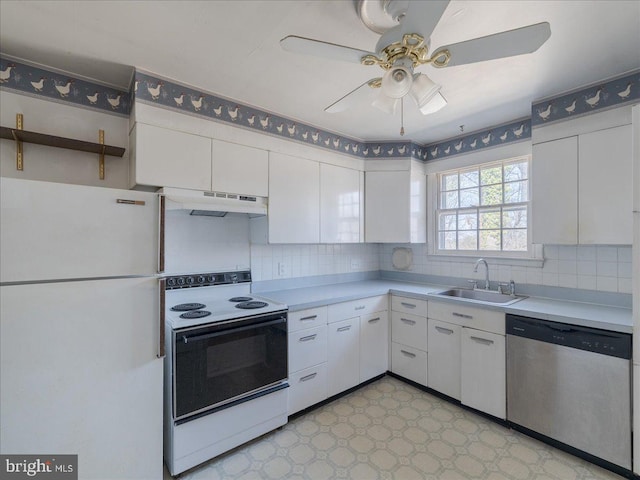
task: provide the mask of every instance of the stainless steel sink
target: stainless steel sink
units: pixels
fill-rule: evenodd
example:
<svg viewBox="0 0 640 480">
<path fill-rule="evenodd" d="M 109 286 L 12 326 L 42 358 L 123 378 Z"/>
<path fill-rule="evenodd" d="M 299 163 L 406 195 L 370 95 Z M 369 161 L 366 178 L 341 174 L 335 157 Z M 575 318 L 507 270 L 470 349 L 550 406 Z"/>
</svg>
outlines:
<svg viewBox="0 0 640 480">
<path fill-rule="evenodd" d="M 481 290 L 479 289 L 452 288 L 450 289 L 433 293 L 434 296 L 448 297 L 476 303 L 501 305 L 504 306 L 512 304 L 526 298 L 525 296 L 517 295 L 514 297 L 508 294 L 503 294 L 496 291 Z"/>
</svg>

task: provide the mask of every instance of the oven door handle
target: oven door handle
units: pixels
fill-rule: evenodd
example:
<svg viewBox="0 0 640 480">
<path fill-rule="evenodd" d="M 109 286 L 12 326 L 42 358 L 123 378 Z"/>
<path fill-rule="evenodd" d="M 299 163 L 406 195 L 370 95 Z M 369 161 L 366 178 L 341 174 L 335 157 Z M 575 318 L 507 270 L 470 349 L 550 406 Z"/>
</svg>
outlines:
<svg viewBox="0 0 640 480">
<path fill-rule="evenodd" d="M 240 327 L 233 328 L 233 327 L 216 332 L 207 334 L 195 335 L 191 336 L 183 335 L 182 338 L 182 342 L 185 344 L 196 342 L 225 335 L 232 333 L 240 332 L 256 328 L 257 327 L 265 327 L 283 323 L 286 323 L 286 318 L 283 317 L 278 319 L 262 323 L 256 323 Z"/>
</svg>

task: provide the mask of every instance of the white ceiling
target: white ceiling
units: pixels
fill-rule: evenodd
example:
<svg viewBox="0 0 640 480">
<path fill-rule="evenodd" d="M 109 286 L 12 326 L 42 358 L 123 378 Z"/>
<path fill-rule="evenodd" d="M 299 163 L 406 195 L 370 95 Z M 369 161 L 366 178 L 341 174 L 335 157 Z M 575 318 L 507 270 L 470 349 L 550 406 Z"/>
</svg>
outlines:
<svg viewBox="0 0 640 480">
<path fill-rule="evenodd" d="M 640 1 L 587 1 L 583 0 L 509 1 L 452 0 L 431 37 L 431 50 L 444 45 L 544 21 L 551 23 L 551 38 L 534 54 L 442 69 L 424 66 L 417 69 L 441 84 L 449 105 L 435 114 L 422 116 L 411 101 L 405 103 L 405 138 L 399 136 L 400 114 L 386 115 L 366 103 L 342 113 L 326 114 L 324 108 L 369 79 L 382 75 L 379 66 L 368 67 L 285 52 L 279 46 L 279 39 L 291 34 L 372 51 L 379 36 L 366 28 L 357 15 L 355 0 L 275 1 L 25 1 L 1 0 L 0 5 L 0 48 L 3 53 L 127 89 L 133 66 L 271 112 L 361 140 L 411 140 L 424 144 L 456 136 L 464 124 L 466 133 L 529 116 L 532 101 L 584 86 L 640 68 Z"/>
</svg>

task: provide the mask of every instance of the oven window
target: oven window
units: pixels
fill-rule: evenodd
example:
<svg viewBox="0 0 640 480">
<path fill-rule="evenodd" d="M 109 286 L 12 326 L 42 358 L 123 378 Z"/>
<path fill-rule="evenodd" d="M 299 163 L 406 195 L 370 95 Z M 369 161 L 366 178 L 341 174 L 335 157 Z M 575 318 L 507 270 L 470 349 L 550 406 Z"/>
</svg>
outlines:
<svg viewBox="0 0 640 480">
<path fill-rule="evenodd" d="M 269 315 L 222 326 L 213 325 L 192 330 L 187 333 L 176 333 L 175 342 L 175 414 L 177 419 L 215 407 L 249 394 L 287 378 L 287 340 L 286 315 Z"/>
</svg>

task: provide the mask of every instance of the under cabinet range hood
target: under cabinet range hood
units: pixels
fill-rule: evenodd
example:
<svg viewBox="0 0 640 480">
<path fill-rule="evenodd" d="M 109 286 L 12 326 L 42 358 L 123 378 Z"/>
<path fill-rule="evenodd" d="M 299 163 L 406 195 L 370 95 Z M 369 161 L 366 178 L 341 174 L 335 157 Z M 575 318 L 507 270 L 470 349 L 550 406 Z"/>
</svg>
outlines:
<svg viewBox="0 0 640 480">
<path fill-rule="evenodd" d="M 222 192 L 202 191 L 164 187 L 157 192 L 166 197 L 166 209 L 175 210 L 190 210 L 192 215 L 223 217 L 227 213 L 242 213 L 247 214 L 251 217 L 256 216 L 262 216 L 267 214 L 267 198 L 248 195 L 235 194 Z"/>
</svg>

